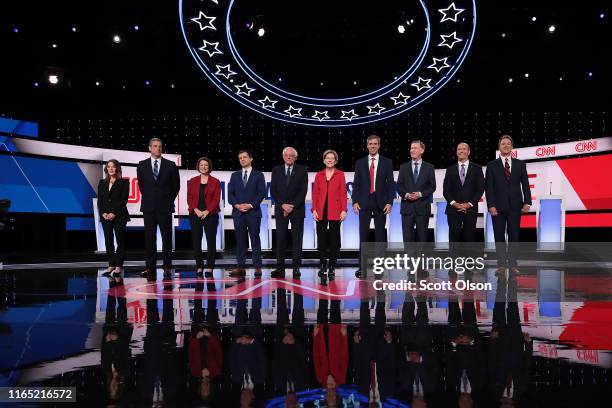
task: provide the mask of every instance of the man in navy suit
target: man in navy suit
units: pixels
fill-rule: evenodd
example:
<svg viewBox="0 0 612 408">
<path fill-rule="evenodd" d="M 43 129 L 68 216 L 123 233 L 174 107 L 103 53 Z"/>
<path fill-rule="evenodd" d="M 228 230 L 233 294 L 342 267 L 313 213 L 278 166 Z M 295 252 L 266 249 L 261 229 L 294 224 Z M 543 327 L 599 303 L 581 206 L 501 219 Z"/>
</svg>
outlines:
<svg viewBox="0 0 612 408">
<path fill-rule="evenodd" d="M 169 275 L 171 271 L 172 263 L 172 215 L 175 210 L 174 203 L 180 188 L 180 179 L 177 166 L 171 161 L 161 157 L 163 146 L 162 141 L 158 138 L 151 138 L 149 144 L 150 158 L 140 161 L 137 166 L 137 176 L 139 189 L 142 195 L 141 202 L 141 209 L 144 219 L 146 260 L 146 268 L 142 275 L 149 278 L 154 277 L 157 259 L 157 227 L 159 226 L 162 242 L 164 274 Z"/>
<path fill-rule="evenodd" d="M 266 185 L 263 173 L 251 167 L 253 159 L 251 152 L 247 150 L 242 150 L 237 154 L 242 170 L 232 173 L 228 187 L 228 201 L 233 207 L 232 215 L 236 237 L 237 267 L 230 272 L 230 276 L 236 276 L 241 277 L 245 276 L 245 265 L 247 253 L 248 239 L 250 237 L 252 248 L 252 258 L 256 277 L 261 277 L 262 260 L 261 245 L 259 234 L 262 215 L 260 205 L 266 194 Z"/>
<path fill-rule="evenodd" d="M 469 160 L 470 148 L 467 143 L 459 143 L 456 152 L 458 162 L 450 166 L 446 169 L 443 187 L 443 194 L 447 204 L 445 211 L 447 217 L 449 229 L 449 239 L 450 243 L 459 242 L 474 243 L 476 238 L 476 226 L 478 210 L 478 204 L 484 192 L 485 179 L 481 166 Z"/>
<path fill-rule="evenodd" d="M 375 234 L 375 242 L 386 242 L 385 229 L 386 215 L 391 212 L 395 190 L 392 160 L 378 154 L 380 146 L 380 136 L 372 135 L 367 138 L 368 156 L 360 159 L 356 162 L 351 198 L 354 212 L 359 214 L 359 223 L 360 243 L 369 242 L 370 226 L 371 219 L 374 218 Z M 359 269 L 355 274 L 359 278 L 363 276 Z"/>
<path fill-rule="evenodd" d="M 518 242 L 520 233 L 520 218 L 522 213 L 527 213 L 532 203 L 530 187 L 525 163 L 518 159 L 510 157 L 513 147 L 513 139 L 508 135 L 503 135 L 499 140 L 498 145 L 500 154 L 499 158 L 488 163 L 486 171 L 486 199 L 488 210 L 491 215 L 495 237 L 498 267 L 497 274 L 505 273 L 505 268 L 509 267 L 514 274 L 519 273 L 515 259 L 512 255 L 512 248 L 507 248 L 505 235 L 507 234 L 509 243 Z"/>
<path fill-rule="evenodd" d="M 422 156 L 425 150 L 425 144 L 419 140 L 413 140 L 410 145 L 410 152 L 411 160 L 401 165 L 399 170 L 397 186 L 398 193 L 401 199 L 401 207 L 403 238 L 405 242 L 427 242 L 428 238 L 428 227 L 431 210 L 431 205 L 433 194 L 436 188 L 435 170 L 433 165 L 422 160 Z"/>
</svg>

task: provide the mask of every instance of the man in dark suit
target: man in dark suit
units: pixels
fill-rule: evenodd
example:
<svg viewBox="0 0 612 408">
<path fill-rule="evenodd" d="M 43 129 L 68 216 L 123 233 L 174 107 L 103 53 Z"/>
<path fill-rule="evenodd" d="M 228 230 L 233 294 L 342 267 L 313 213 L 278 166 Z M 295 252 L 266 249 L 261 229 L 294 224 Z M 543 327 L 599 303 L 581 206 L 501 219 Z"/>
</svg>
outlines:
<svg viewBox="0 0 612 408">
<path fill-rule="evenodd" d="M 308 187 L 308 176 L 306 167 L 295 163 L 298 155 L 296 150 L 292 147 L 286 147 L 282 153 L 284 164 L 276 166 L 272 169 L 271 182 L 271 193 L 275 206 L 277 261 L 277 269 L 272 272 L 272 277 L 284 277 L 286 243 L 290 222 L 293 250 L 292 265 L 294 277 L 300 277 L 300 270 L 305 212 L 305 199 Z"/>
<path fill-rule="evenodd" d="M 245 277 L 245 267 L 249 236 L 250 238 L 253 252 L 252 257 L 256 277 L 261 277 L 262 258 L 260 236 L 260 227 L 262 215 L 260 205 L 266 194 L 266 185 L 263 173 L 251 167 L 253 159 L 251 152 L 247 150 L 242 150 L 237 154 L 242 170 L 232 173 L 228 187 L 228 201 L 233 207 L 232 215 L 236 237 L 237 267 L 230 272 L 230 276 Z"/>
<path fill-rule="evenodd" d="M 385 231 L 386 215 L 391 212 L 394 195 L 394 180 L 392 160 L 378 154 L 380 146 L 380 136 L 372 135 L 367 138 L 368 156 L 360 159 L 356 162 L 351 198 L 354 212 L 359 214 L 359 225 L 360 243 L 369 242 L 370 226 L 371 219 L 374 218 L 375 234 L 375 242 L 386 242 Z M 359 278 L 364 277 L 366 271 L 357 270 L 355 274 Z"/>
<path fill-rule="evenodd" d="M 505 273 L 505 268 L 509 267 L 513 273 L 519 273 L 512 249 L 506 245 L 506 232 L 508 237 L 508 242 L 515 243 L 519 241 L 520 229 L 520 218 L 522 213 L 527 213 L 532 203 L 530 187 L 525 163 L 518 159 L 510 157 L 513 147 L 513 139 L 507 135 L 503 135 L 499 140 L 498 145 L 500 154 L 499 158 L 488 163 L 486 171 L 486 200 L 488 209 L 492 219 L 496 246 L 498 269 L 496 273 Z"/>
<path fill-rule="evenodd" d="M 425 150 L 425 144 L 419 140 L 413 140 L 410 145 L 410 151 L 411 161 L 405 163 L 400 166 L 398 177 L 397 188 L 398 193 L 401 199 L 401 207 L 403 238 L 405 242 L 427 242 L 428 238 L 428 227 L 431 210 L 431 204 L 436 187 L 435 172 L 433 165 L 422 160 L 422 156 Z"/>
<path fill-rule="evenodd" d="M 162 157 L 163 144 L 159 138 L 152 138 L 149 143 L 150 158 L 139 162 L 137 168 L 137 176 L 139 188 L 142 194 L 141 203 L 141 209 L 144 219 L 145 236 L 146 268 L 142 275 L 150 278 L 154 277 L 157 259 L 157 227 L 159 226 L 162 242 L 164 275 L 170 274 L 172 265 L 172 215 L 175 210 L 174 203 L 180 188 L 180 179 L 177 166 L 173 162 Z"/>
<path fill-rule="evenodd" d="M 459 143 L 456 152 L 458 163 L 449 166 L 446 170 L 443 186 L 443 195 L 447 202 L 446 212 L 449 229 L 449 239 L 450 243 L 459 242 L 473 243 L 476 239 L 476 225 L 478 210 L 478 203 L 484 192 L 485 181 L 481 166 L 469 161 L 470 149 L 468 143 Z"/>
</svg>

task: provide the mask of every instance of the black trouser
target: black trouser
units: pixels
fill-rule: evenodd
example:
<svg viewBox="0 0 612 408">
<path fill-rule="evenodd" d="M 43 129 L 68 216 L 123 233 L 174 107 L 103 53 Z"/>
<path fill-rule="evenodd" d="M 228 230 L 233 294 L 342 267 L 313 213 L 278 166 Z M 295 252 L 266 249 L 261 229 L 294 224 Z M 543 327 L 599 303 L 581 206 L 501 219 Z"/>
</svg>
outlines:
<svg viewBox="0 0 612 408">
<path fill-rule="evenodd" d="M 386 242 L 385 228 L 386 216 L 383 211 L 383 209 L 378 208 L 375 195 L 373 194 L 368 196 L 368 204 L 361 207 L 366 209 L 361 209 L 359 213 L 359 222 L 360 242 L 369 242 L 370 226 L 371 219 L 374 218 L 375 234 L 375 242 Z"/>
<path fill-rule="evenodd" d="M 300 268 L 303 243 L 304 219 L 303 214 L 293 214 L 287 217 L 284 216 L 282 211 L 275 211 L 276 229 L 277 261 L 277 267 L 282 269 L 285 265 L 285 255 L 287 244 L 287 238 L 289 227 L 289 222 L 291 222 L 292 252 L 292 268 L 296 269 Z"/>
<path fill-rule="evenodd" d="M 150 269 L 155 269 L 157 260 L 157 227 L 159 227 L 162 240 L 163 260 L 164 267 L 171 267 L 172 263 L 172 212 L 159 213 L 155 212 L 146 212 L 142 214 L 144 218 L 145 237 L 146 267 Z"/>
<path fill-rule="evenodd" d="M 520 210 L 514 210 L 510 209 L 506 211 L 500 212 L 499 211 L 497 216 L 491 216 L 492 220 L 496 245 L 497 261 L 497 265 L 502 266 L 513 267 L 517 265 L 514 252 L 516 252 L 516 248 L 513 248 L 519 240 L 520 232 L 520 222 L 521 214 Z M 508 237 L 508 246 L 506 243 L 506 230 Z"/>
<path fill-rule="evenodd" d="M 449 242 L 475 242 L 477 216 L 477 212 L 466 212 L 468 213 L 447 214 L 447 217 L 449 229 Z"/>
<path fill-rule="evenodd" d="M 420 215 L 412 214 L 410 215 L 402 215 L 402 226 L 403 238 L 404 242 L 428 242 L 428 233 L 429 215 Z M 416 226 L 416 234 L 415 231 L 415 224 Z"/>
<path fill-rule="evenodd" d="M 118 220 L 116 219 L 111 221 L 103 220 L 102 224 L 105 240 L 106 251 L 109 265 L 111 267 L 122 267 L 124 262 L 125 253 L 125 238 L 126 220 Z M 117 246 L 115 250 L 115 237 L 117 242 Z"/>
<path fill-rule="evenodd" d="M 341 319 L 340 300 L 331 300 L 331 311 L 329 305 L 329 300 L 321 298 L 319 301 L 319 307 L 317 311 L 317 324 L 337 324 L 341 323 Z"/>
<path fill-rule="evenodd" d="M 214 214 L 210 214 L 202 220 L 197 217 L 196 215 L 190 214 L 189 219 L 191 230 L 193 250 L 197 268 L 204 268 L 204 265 L 202 251 L 202 240 L 203 232 L 206 236 L 207 244 L 207 269 L 213 269 L 215 265 L 216 251 L 216 236 L 219 220 L 219 214 Z"/>
<path fill-rule="evenodd" d="M 317 242 L 317 249 L 319 254 L 320 262 L 323 263 L 329 260 L 329 266 L 335 267 L 340 247 L 340 231 L 341 221 L 337 220 L 331 220 L 323 219 L 323 220 L 316 222 Z"/>
</svg>

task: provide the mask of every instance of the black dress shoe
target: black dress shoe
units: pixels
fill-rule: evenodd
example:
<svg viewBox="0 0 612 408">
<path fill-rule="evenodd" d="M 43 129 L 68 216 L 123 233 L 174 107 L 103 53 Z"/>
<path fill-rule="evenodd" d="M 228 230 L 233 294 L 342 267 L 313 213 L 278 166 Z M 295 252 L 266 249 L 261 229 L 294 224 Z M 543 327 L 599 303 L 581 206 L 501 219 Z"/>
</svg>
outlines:
<svg viewBox="0 0 612 408">
<path fill-rule="evenodd" d="M 147 268 L 139 274 L 141 275 L 139 276 L 144 277 L 149 277 L 147 276 L 151 275 L 151 269 Z"/>
<path fill-rule="evenodd" d="M 364 277 L 360 269 L 359 269 L 355 271 L 355 277 L 360 279 Z"/>
<path fill-rule="evenodd" d="M 254 274 L 255 278 L 261 278 L 262 274 L 262 269 L 260 268 L 256 268 Z"/>
<path fill-rule="evenodd" d="M 294 268 L 293 271 L 292 276 L 293 274 L 293 278 L 297 278 L 301 277 L 301 273 L 299 268 Z"/>
<path fill-rule="evenodd" d="M 320 268 L 318 272 L 318 275 L 319 277 L 323 277 L 327 276 L 327 260 L 326 262 L 325 260 L 320 262 Z"/>
<path fill-rule="evenodd" d="M 330 265 L 327 273 L 329 278 L 332 279 L 335 277 L 335 266 Z"/>
<path fill-rule="evenodd" d="M 285 269 L 281 268 L 277 268 L 277 269 L 272 270 L 270 276 L 273 278 L 281 278 L 285 277 Z"/>
<path fill-rule="evenodd" d="M 212 278 L 213 276 L 213 272 L 209 271 L 205 272 L 204 276 L 207 278 Z"/>
</svg>

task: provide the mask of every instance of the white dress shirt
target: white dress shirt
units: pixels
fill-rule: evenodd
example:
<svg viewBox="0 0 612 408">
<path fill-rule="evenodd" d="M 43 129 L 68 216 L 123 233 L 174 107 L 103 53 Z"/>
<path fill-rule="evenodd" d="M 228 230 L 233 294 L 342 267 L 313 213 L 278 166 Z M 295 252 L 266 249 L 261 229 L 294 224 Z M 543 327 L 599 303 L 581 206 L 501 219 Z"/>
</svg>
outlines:
<svg viewBox="0 0 612 408">
<path fill-rule="evenodd" d="M 154 172 L 154 163 L 157 159 L 158 166 L 158 173 L 161 169 L 161 165 L 162 161 L 161 156 L 159 158 L 155 159 L 152 155 L 151 158 L 150 157 L 152 171 Z"/>
</svg>

